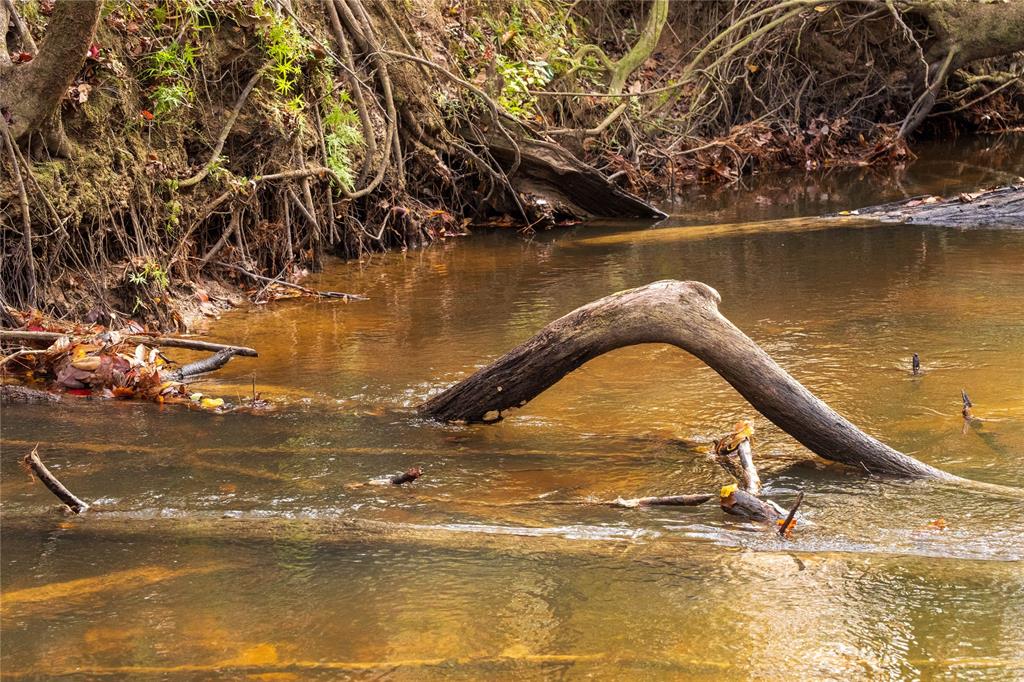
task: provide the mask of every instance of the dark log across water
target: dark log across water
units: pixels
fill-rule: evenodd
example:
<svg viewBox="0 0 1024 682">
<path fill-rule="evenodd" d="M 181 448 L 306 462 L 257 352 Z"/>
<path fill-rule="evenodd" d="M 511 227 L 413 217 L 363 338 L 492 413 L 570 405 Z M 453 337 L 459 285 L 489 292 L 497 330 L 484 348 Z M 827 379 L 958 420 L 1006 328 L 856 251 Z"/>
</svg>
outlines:
<svg viewBox="0 0 1024 682">
<path fill-rule="evenodd" d="M 536 335 L 477 372 L 422 404 L 419 409 L 422 415 L 444 421 L 486 422 L 496 420 L 504 410 L 520 407 L 588 361 L 617 348 L 644 343 L 668 343 L 690 352 L 714 369 L 767 418 L 819 456 L 875 473 L 917 478 L 954 479 L 958 478 L 891 448 L 858 429 L 806 389 L 718 311 L 720 296 L 716 290 L 700 282 L 666 280 L 607 296 L 579 308 L 543 328 Z"/>
<path fill-rule="evenodd" d="M 943 199 L 929 196 L 913 198 L 857 210 L 857 215 L 875 218 L 885 222 L 909 223 L 951 227 L 989 227 L 1024 228 L 1024 183 L 991 190 L 964 194 Z"/>
</svg>

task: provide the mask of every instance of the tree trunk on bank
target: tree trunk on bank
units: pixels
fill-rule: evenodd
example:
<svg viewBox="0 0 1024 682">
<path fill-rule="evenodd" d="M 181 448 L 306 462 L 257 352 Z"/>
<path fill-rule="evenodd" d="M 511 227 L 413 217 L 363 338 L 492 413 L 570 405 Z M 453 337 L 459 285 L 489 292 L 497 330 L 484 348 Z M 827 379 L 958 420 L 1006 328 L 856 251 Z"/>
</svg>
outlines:
<svg viewBox="0 0 1024 682">
<path fill-rule="evenodd" d="M 763 350 L 719 312 L 720 294 L 704 283 L 666 280 L 610 295 L 582 307 L 549 324 L 535 336 L 476 373 L 419 406 L 422 415 L 445 421 L 495 421 L 503 410 L 521 406 L 588 361 L 617 348 L 644 343 L 668 343 L 694 354 L 717 372 L 766 417 L 812 451 L 825 458 L 876 473 L 948 479 L 958 478 L 895 450 L 864 433 L 817 398 L 781 368 Z"/>
<path fill-rule="evenodd" d="M 20 142 L 33 132 L 42 131 L 47 148 L 54 153 L 64 153 L 63 131 L 59 117 L 60 103 L 82 66 L 98 26 L 102 4 L 99 0 L 65 0 L 57 4 L 50 19 L 44 39 L 35 58 L 26 64 L 12 65 L 7 62 L 0 66 L 0 109 L 7 118 L 14 138 Z M 6 33 L 7 16 L 0 16 Z M 7 50 L 6 41 L 1 41 L 0 49 Z"/>
<path fill-rule="evenodd" d="M 1018 0 L 1005 1 L 951 0 L 927 0 L 923 2 L 908 3 L 908 13 L 922 15 L 935 35 L 935 41 L 925 57 L 930 61 L 937 61 L 952 50 L 957 54 L 952 62 L 955 68 L 977 60 L 1005 55 L 1024 50 L 1024 4 Z"/>
<path fill-rule="evenodd" d="M 562 146 L 546 141 L 518 139 L 519 164 L 508 176 L 518 190 L 539 195 L 556 204 L 564 205 L 574 215 L 610 218 L 662 219 L 666 214 L 640 198 L 618 187 L 597 169 L 582 161 Z M 510 169 L 516 157 L 516 152 L 505 139 L 497 137 L 489 141 L 489 149 L 493 155 L 506 169 Z"/>
</svg>

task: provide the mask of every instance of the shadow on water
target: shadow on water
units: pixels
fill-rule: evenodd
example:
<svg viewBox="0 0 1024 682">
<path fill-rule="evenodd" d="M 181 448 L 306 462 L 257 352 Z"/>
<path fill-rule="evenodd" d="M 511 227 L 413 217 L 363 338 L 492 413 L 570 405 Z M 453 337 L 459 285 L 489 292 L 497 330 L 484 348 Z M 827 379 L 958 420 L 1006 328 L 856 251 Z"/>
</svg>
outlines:
<svg viewBox="0 0 1024 682">
<path fill-rule="evenodd" d="M 758 415 L 714 372 L 678 350 L 658 345 L 627 348 L 596 359 L 495 427 L 444 426 L 414 418 L 414 405 L 528 337 L 552 319 L 606 293 L 664 278 L 703 280 L 722 293 L 722 311 L 809 388 L 862 428 L 913 456 L 966 477 L 1024 488 L 1019 460 L 1024 448 L 1024 232 L 829 223 L 803 217 L 925 193 L 955 193 L 1024 173 L 1020 141 L 986 139 L 928 153 L 903 172 L 848 171 L 753 178 L 740 188 L 697 188 L 675 202 L 674 217 L 659 227 L 595 223 L 531 237 L 493 232 L 419 251 L 330 266 L 312 285 L 370 295 L 361 303 L 294 301 L 230 313 L 211 324 L 212 336 L 259 348 L 260 361 L 236 359 L 201 389 L 230 399 L 249 394 L 251 377 L 281 409 L 264 415 L 210 413 L 130 403 L 90 402 L 3 407 L 1 642 L 5 678 L 110 677 L 140 679 L 533 678 L 571 676 L 788 678 L 809 672 L 820 677 L 1014 677 L 1024 674 L 1024 507 L 1020 500 L 932 483 L 877 480 L 816 458 Z M 724 515 L 713 502 L 699 507 L 626 510 L 582 502 L 648 495 L 717 491 L 726 477 L 707 454 L 709 441 L 741 418 L 756 424 L 755 452 L 769 496 L 785 506 L 806 490 L 805 517 L 790 541 Z M 85 517 L 65 518 L 15 461 L 38 441 L 43 458 L 73 491 L 96 505 Z M 415 484 L 401 488 L 367 485 L 367 480 L 416 465 L 426 472 Z M 983 421 L 963 429 L 959 389 L 967 388 Z M 918 352 L 924 372 L 912 376 L 908 361 Z"/>
</svg>

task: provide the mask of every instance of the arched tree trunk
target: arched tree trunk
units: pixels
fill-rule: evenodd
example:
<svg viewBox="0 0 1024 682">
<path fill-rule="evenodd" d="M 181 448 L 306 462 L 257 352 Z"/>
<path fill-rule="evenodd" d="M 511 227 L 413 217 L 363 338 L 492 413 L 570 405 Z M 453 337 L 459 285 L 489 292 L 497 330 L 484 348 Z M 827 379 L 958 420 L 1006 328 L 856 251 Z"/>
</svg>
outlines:
<svg viewBox="0 0 1024 682">
<path fill-rule="evenodd" d="M 693 354 L 713 368 L 766 417 L 821 457 L 871 471 L 908 477 L 954 479 L 958 478 L 895 450 L 864 433 L 817 398 L 779 366 L 763 350 L 719 312 L 720 294 L 703 283 L 666 280 L 610 295 L 582 307 L 549 324 L 536 335 L 486 367 L 420 406 L 420 414 L 445 421 L 490 421 L 509 408 L 520 407 L 589 360 L 617 348 L 644 343 L 669 343 Z"/>
<path fill-rule="evenodd" d="M 64 0 L 57 4 L 50 19 L 44 39 L 35 58 L 28 63 L 17 65 L 6 63 L 0 66 L 0 111 L 7 119 L 14 138 L 20 142 L 33 132 L 42 131 L 51 151 L 60 152 L 63 141 L 58 112 L 61 101 L 82 66 L 98 25 L 102 3 L 98 0 Z M 6 30 L 7 17 L 3 16 L 4 29 Z M 0 49 L 7 50 L 7 45 L 0 45 Z"/>
</svg>

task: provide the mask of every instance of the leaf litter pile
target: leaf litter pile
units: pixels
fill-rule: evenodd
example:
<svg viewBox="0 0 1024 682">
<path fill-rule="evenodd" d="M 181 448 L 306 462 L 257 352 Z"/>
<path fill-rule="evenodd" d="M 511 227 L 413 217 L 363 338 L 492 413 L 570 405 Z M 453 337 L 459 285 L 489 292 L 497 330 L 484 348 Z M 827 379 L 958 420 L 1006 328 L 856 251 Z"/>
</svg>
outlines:
<svg viewBox="0 0 1024 682">
<path fill-rule="evenodd" d="M 53 321 L 44 321 L 37 314 L 30 317 L 23 327 L 25 331 L 54 332 L 61 334 L 46 348 L 27 348 L 6 352 L 1 360 L 4 379 L 12 375 L 31 388 L 78 396 L 149 401 L 161 404 L 181 404 L 209 410 L 226 411 L 233 408 L 221 398 L 209 397 L 191 388 L 187 380 L 195 376 L 166 356 L 156 343 L 137 342 L 139 337 L 152 335 L 132 320 L 121 330 L 108 330 L 100 325 L 70 327 Z M 267 402 L 256 395 L 246 407 L 267 407 Z M 39 345 L 39 341 L 28 341 L 28 345 Z"/>
</svg>

